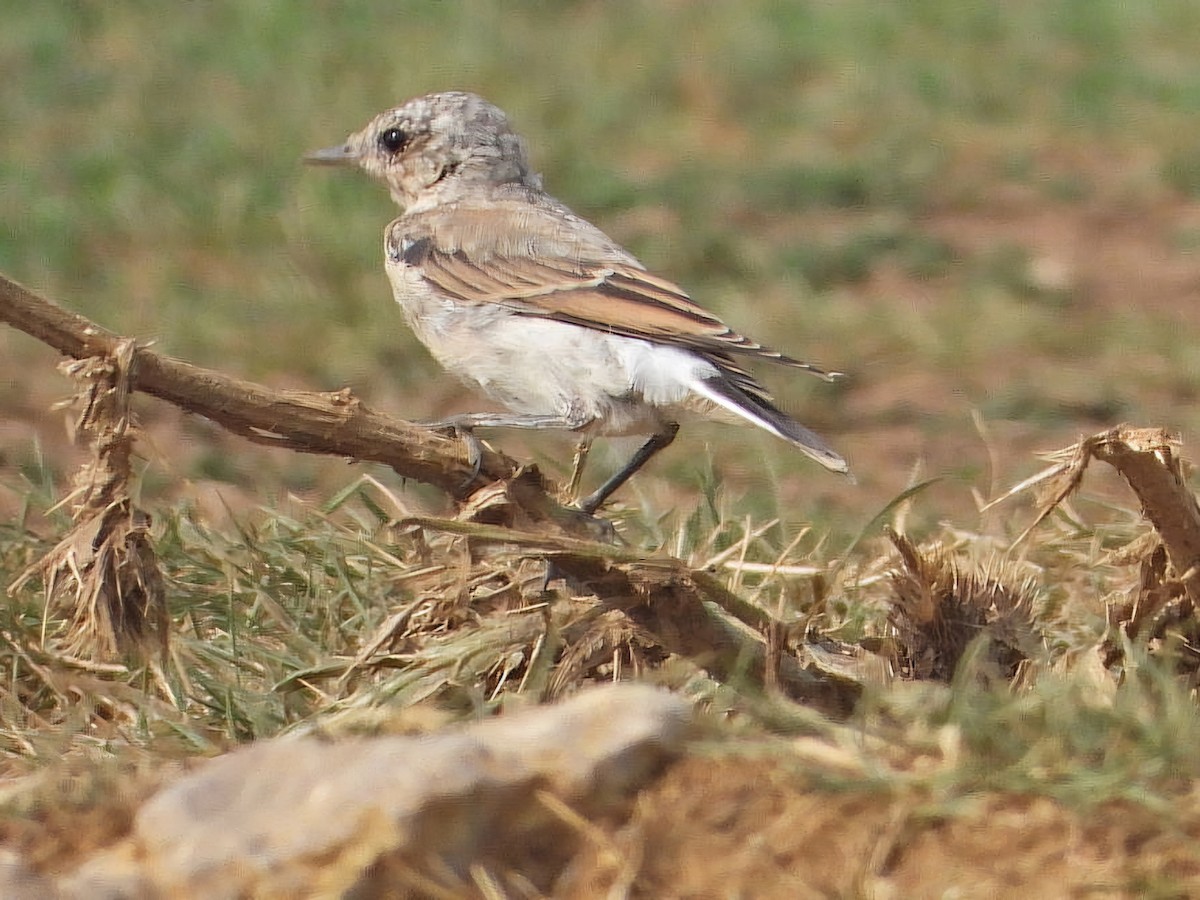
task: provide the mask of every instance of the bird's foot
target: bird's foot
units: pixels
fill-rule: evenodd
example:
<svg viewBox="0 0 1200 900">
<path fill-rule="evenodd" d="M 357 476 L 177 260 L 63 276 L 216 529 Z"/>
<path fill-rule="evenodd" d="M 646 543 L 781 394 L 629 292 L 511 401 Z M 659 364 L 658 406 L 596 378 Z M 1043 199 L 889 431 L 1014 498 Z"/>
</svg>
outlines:
<svg viewBox="0 0 1200 900">
<path fill-rule="evenodd" d="M 467 452 L 467 461 L 471 468 L 471 473 L 462 485 L 463 490 L 478 478 L 481 472 L 484 448 L 482 440 L 476 435 L 472 424 L 452 418 L 436 422 L 426 423 L 426 427 L 436 430 L 446 432 L 464 444 Z"/>
</svg>

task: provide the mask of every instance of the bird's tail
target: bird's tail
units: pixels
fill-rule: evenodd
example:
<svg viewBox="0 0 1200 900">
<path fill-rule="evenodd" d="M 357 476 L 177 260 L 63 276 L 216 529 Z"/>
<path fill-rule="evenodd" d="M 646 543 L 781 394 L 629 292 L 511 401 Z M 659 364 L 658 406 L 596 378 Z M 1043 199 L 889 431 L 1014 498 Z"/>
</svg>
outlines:
<svg viewBox="0 0 1200 900">
<path fill-rule="evenodd" d="M 695 391 L 707 399 L 789 442 L 820 464 L 833 471 L 850 475 L 848 463 L 819 436 L 777 408 L 765 398 L 750 394 L 723 377 L 697 379 L 692 386 Z"/>
</svg>

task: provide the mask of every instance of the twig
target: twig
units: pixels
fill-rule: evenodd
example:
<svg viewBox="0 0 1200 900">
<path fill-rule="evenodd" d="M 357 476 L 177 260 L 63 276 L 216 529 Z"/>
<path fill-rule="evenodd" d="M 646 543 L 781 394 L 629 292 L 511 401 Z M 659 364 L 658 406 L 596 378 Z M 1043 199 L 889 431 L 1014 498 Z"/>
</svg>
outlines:
<svg viewBox="0 0 1200 900">
<path fill-rule="evenodd" d="M 1013 543 L 1020 543 L 1070 495 L 1076 490 L 1090 461 L 1096 459 L 1111 465 L 1129 485 L 1138 498 L 1144 515 L 1161 539 L 1176 575 L 1183 586 L 1193 607 L 1200 607 L 1200 505 L 1186 481 L 1183 462 L 1178 453 L 1179 439 L 1161 428 L 1141 428 L 1121 425 L 1083 439 L 1075 444 L 1049 455 L 1055 464 L 1008 490 L 989 507 L 1032 487 L 1041 487 L 1043 494 L 1035 520 Z"/>
<path fill-rule="evenodd" d="M 253 442 L 302 452 L 340 456 L 386 464 L 401 476 L 436 486 L 460 501 L 497 482 L 510 482 L 513 490 L 505 492 L 504 505 L 521 511 L 534 521 L 552 520 L 565 532 L 590 534 L 593 526 L 554 500 L 535 468 L 520 470 L 516 461 L 484 446 L 477 473 L 457 439 L 441 431 L 396 419 L 370 410 L 347 390 L 331 393 L 274 390 L 159 354 L 143 346 L 135 346 L 130 364 L 130 388 L 164 400 L 188 412 L 198 414 Z M 65 355 L 78 359 L 114 357 L 124 339 L 78 314 L 64 309 L 0 274 L 0 320 L 28 334 Z M 501 516 L 494 501 L 484 512 L 494 521 Z"/>
<path fill-rule="evenodd" d="M 472 480 L 472 466 L 456 440 L 447 434 L 373 412 L 348 392 L 324 393 L 275 390 L 165 356 L 140 346 L 133 353 L 131 387 L 209 419 L 253 442 L 305 452 L 344 456 L 388 464 L 401 476 L 432 484 L 461 499 L 488 482 L 510 477 L 517 467 L 514 461 L 485 447 L 478 477 Z M 78 359 L 113 356 L 123 339 L 82 316 L 64 309 L 0 274 L 0 319 L 68 356 Z"/>
</svg>

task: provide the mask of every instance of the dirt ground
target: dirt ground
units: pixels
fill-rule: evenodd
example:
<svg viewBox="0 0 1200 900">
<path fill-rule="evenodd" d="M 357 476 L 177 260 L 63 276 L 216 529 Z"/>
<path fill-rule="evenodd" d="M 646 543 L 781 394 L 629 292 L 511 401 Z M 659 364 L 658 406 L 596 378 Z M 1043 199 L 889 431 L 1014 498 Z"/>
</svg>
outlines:
<svg viewBox="0 0 1200 900">
<path fill-rule="evenodd" d="M 1163 816 L 1132 804 L 1109 804 L 1085 814 L 1074 813 L 1046 798 L 980 794 L 963 803 L 954 819 L 932 818 L 921 811 L 925 798 L 859 790 L 830 791 L 814 787 L 804 774 L 768 761 L 691 758 L 679 764 L 639 798 L 631 820 L 605 843 L 594 842 L 577 863 L 571 897 L 601 897 L 615 883 L 632 878 L 632 896 L 695 898 L 921 897 L 1044 898 L 1147 895 L 1166 887 L 1193 895 L 1200 887 L 1200 816 L 1193 808 L 1185 819 L 1165 828 Z"/>
<path fill-rule="evenodd" d="M 1043 797 L 982 793 L 962 799 L 948 815 L 945 801 L 910 789 L 824 786 L 794 761 L 703 753 L 683 758 L 633 799 L 630 816 L 593 824 L 579 834 L 573 855 L 558 846 L 550 873 L 544 848 L 510 847 L 493 866 L 501 883 L 513 872 L 557 880 L 554 897 L 713 898 L 789 898 L 862 897 L 883 898 L 959 897 L 963 898 L 1194 897 L 1200 890 L 1200 805 L 1193 791 L 1172 810 L 1151 809 L 1133 802 L 1109 802 L 1082 813 Z M 82 858 L 127 836 L 137 805 L 152 793 L 161 776 L 145 773 L 111 783 L 98 797 L 71 796 L 69 779 L 51 789 L 62 794 L 36 818 L 3 820 L 0 841 L 34 869 L 49 874 L 69 872 Z"/>
</svg>

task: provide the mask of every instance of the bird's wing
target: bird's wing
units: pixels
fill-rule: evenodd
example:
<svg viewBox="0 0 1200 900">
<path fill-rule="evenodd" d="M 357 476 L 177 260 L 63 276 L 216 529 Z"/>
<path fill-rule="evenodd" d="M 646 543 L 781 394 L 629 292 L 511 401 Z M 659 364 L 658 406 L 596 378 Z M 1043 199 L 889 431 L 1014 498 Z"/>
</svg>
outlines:
<svg viewBox="0 0 1200 900">
<path fill-rule="evenodd" d="M 436 289 L 465 303 L 499 304 L 519 314 L 551 319 L 601 331 L 688 349 L 705 355 L 745 387 L 756 386 L 749 374 L 732 360 L 732 354 L 756 357 L 809 371 L 829 381 L 838 375 L 778 352 L 735 332 L 717 317 L 699 306 L 676 284 L 648 273 L 637 261 L 591 225 L 556 204 L 525 202 L 442 208 L 395 220 L 386 235 L 389 258 L 413 268 Z"/>
</svg>

